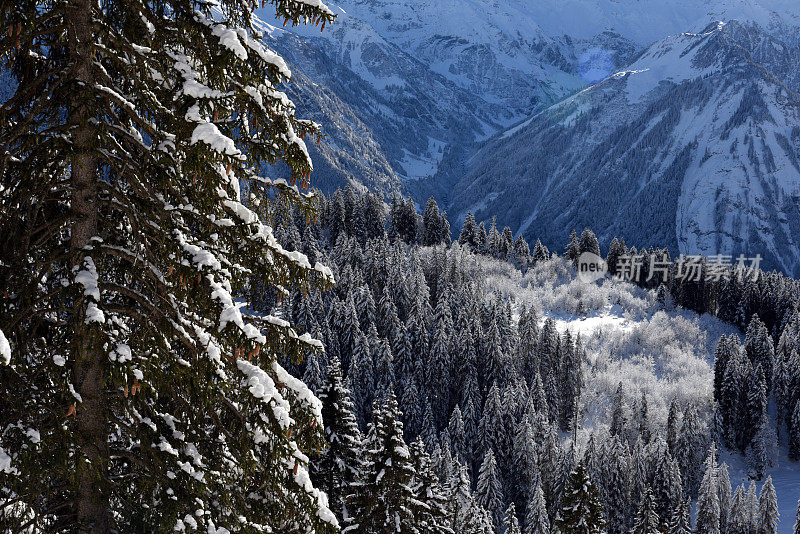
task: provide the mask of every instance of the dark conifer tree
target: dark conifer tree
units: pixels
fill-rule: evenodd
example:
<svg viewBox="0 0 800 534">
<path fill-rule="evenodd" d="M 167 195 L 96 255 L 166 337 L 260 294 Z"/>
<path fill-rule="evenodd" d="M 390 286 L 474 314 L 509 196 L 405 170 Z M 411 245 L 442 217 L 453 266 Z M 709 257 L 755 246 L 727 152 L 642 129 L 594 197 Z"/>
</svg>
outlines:
<svg viewBox="0 0 800 534">
<path fill-rule="evenodd" d="M 679 416 L 677 399 L 673 399 L 670 404 L 667 421 L 666 434 L 665 438 L 668 446 L 668 449 L 673 458 L 676 458 L 677 449 L 680 429 L 678 418 Z"/>
<path fill-rule="evenodd" d="M 539 479 L 536 479 L 532 494 L 531 501 L 528 503 L 526 512 L 524 534 L 550 534 L 551 530 L 550 520 L 548 516 L 545 498 Z"/>
<path fill-rule="evenodd" d="M 614 237 L 609 247 L 608 253 L 606 257 L 606 263 L 608 268 L 608 272 L 613 275 L 617 273 L 618 269 L 619 258 L 627 253 L 624 246 L 624 240 L 621 244 L 616 237 Z"/>
<path fill-rule="evenodd" d="M 327 448 L 319 457 L 314 460 L 312 474 L 322 490 L 327 494 L 330 508 L 341 518 L 351 515 L 345 510 L 345 500 L 352 484 L 360 479 L 362 468 L 362 438 L 353 411 L 353 405 L 350 399 L 350 392 L 343 385 L 341 365 L 338 358 L 334 356 L 329 361 L 325 383 L 320 393 Z"/>
<path fill-rule="evenodd" d="M 420 534 L 453 534 L 451 513 L 448 509 L 448 499 L 444 489 L 433 470 L 430 458 L 423 443 L 419 438 L 410 445 L 410 453 L 414 461 L 414 475 L 410 484 L 417 501 L 413 503 L 414 509 L 414 523 L 417 530 Z"/>
<path fill-rule="evenodd" d="M 522 532 L 519 524 L 519 520 L 517 516 L 515 504 L 512 501 L 509 505 L 504 514 L 503 523 L 503 530 L 504 534 L 522 534 Z"/>
<path fill-rule="evenodd" d="M 688 498 L 683 500 L 673 509 L 668 527 L 669 534 L 692 534 L 691 519 L 691 502 Z"/>
<path fill-rule="evenodd" d="M 637 513 L 634 519 L 630 534 L 661 534 L 660 524 L 661 520 L 656 510 L 656 500 L 649 488 L 646 488 L 644 494 L 642 495 Z"/>
<path fill-rule="evenodd" d="M 777 534 L 779 517 L 777 497 L 771 476 L 766 479 L 763 485 L 759 499 L 756 525 L 755 534 Z"/>
<path fill-rule="evenodd" d="M 610 426 L 610 432 L 612 436 L 616 436 L 622 439 L 627 425 L 627 419 L 625 414 L 624 401 L 624 395 L 622 381 L 618 385 L 618 386 L 612 401 L 612 410 Z"/>
<path fill-rule="evenodd" d="M 499 528 L 502 520 L 504 507 L 504 499 L 503 488 L 500 477 L 495 455 L 493 450 L 489 448 L 485 455 L 478 474 L 476 490 L 477 503 L 489 512 L 496 528 Z"/>
<path fill-rule="evenodd" d="M 532 260 L 536 263 L 540 263 L 546 261 L 550 259 L 550 253 L 548 249 L 543 245 L 538 238 L 537 241 L 533 249 L 532 254 Z"/>
<path fill-rule="evenodd" d="M 577 234 L 574 229 L 570 235 L 570 241 L 566 247 L 566 258 L 574 265 L 572 266 L 577 266 L 577 262 L 579 257 L 581 253 L 581 245 Z"/>
<path fill-rule="evenodd" d="M 412 488 L 412 481 L 416 475 L 415 468 L 409 449 L 403 438 L 403 427 L 400 413 L 394 395 L 390 394 L 388 400 L 374 410 L 373 417 L 365 443 L 364 467 L 361 479 L 351 486 L 351 493 L 347 500 L 347 508 L 350 513 L 348 522 L 342 532 L 395 532 L 401 534 L 416 534 L 420 532 L 414 515 L 419 502 Z"/>
<path fill-rule="evenodd" d="M 579 243 L 579 247 L 580 253 L 590 252 L 600 257 L 600 249 L 598 241 L 594 233 L 589 228 L 585 228 L 582 233 L 580 239 Z"/>
<path fill-rule="evenodd" d="M 562 534 L 599 534 L 604 532 L 606 524 L 603 514 L 602 505 L 596 487 L 588 476 L 583 462 L 579 462 L 575 469 L 570 473 L 561 498 L 561 504 L 554 524 Z"/>
<path fill-rule="evenodd" d="M 477 231 L 478 231 L 476 222 L 472 212 L 468 212 L 466 216 L 458 239 L 459 243 L 470 248 L 473 252 L 477 252 Z"/>
<path fill-rule="evenodd" d="M 313 202 L 304 195 L 312 165 L 303 139 L 321 132 L 312 122 L 299 119 L 279 86 L 291 76 L 284 61 L 261 43 L 250 3 L 230 0 L 215 3 L 174 1 L 144 2 L 78 0 L 70 2 L 4 2 L 0 20 L 10 30 L 0 43 L 3 71 L 14 71 L 16 84 L 0 109 L 0 187 L 2 198 L 0 241 L 0 326 L 12 349 L 0 371 L 0 451 L 13 462 L 16 476 L 0 480 L 1 530 L 55 532 L 169 531 L 187 528 L 237 531 L 259 523 L 264 530 L 280 530 L 295 522 L 314 532 L 330 530 L 336 523 L 321 494 L 308 483 L 305 456 L 322 446 L 318 401 L 300 381 L 291 377 L 279 359 L 297 363 L 319 344 L 298 335 L 284 321 L 260 321 L 242 313 L 234 299 L 247 295 L 250 286 L 312 289 L 332 282 L 328 271 L 285 249 L 262 219 L 282 204 L 297 205 L 312 218 Z M 331 22 L 335 15 L 324 4 L 276 0 L 270 3 L 287 23 Z M 255 174 L 257 169 L 285 162 L 289 181 L 270 181 Z M 34 448 L 24 434 L 30 428 L 41 437 Z"/>
</svg>

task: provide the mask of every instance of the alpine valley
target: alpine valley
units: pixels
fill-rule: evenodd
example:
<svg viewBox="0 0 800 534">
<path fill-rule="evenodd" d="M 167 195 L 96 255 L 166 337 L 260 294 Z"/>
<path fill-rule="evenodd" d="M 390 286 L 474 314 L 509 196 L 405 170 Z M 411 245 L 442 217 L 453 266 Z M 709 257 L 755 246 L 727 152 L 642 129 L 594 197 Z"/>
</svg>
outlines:
<svg viewBox="0 0 800 534">
<path fill-rule="evenodd" d="M 389 198 L 396 193 L 412 196 L 419 206 L 433 195 L 457 227 L 469 211 L 480 221 L 497 216 L 497 225 L 556 249 L 565 240 L 565 228 L 591 227 L 605 245 L 616 235 L 638 246 L 661 245 L 677 253 L 762 255 L 765 266 L 793 274 L 800 272 L 800 95 L 800 6 L 789 0 L 680 0 L 665 2 L 650 0 L 441 0 L 346 0 L 333 7 L 339 18 L 322 32 L 312 26 L 282 26 L 268 6 L 260 11 L 267 42 L 290 62 L 297 83 L 290 85 L 301 111 L 322 124 L 327 137 L 310 151 L 315 165 L 315 185 L 329 191 L 345 184 L 364 186 Z"/>
</svg>

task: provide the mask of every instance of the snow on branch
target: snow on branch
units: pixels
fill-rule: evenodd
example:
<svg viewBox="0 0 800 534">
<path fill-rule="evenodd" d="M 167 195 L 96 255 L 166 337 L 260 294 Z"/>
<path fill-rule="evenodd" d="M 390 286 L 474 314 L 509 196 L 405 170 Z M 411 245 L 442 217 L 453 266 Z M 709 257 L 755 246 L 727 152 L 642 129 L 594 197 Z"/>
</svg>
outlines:
<svg viewBox="0 0 800 534">
<path fill-rule="evenodd" d="M 5 335 L 1 329 L 0 332 L 0 359 L 2 359 L 3 363 L 7 365 L 10 363 L 11 355 L 11 350 L 10 345 Z"/>
</svg>

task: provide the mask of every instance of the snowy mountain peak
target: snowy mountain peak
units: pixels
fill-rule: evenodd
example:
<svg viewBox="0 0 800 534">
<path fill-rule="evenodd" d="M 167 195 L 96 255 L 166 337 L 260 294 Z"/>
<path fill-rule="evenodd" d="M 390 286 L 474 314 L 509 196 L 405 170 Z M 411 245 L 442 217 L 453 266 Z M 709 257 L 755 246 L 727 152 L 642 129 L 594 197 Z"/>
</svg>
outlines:
<svg viewBox="0 0 800 534">
<path fill-rule="evenodd" d="M 795 273 L 800 267 L 800 214 L 795 206 L 800 194 L 800 99 L 782 75 L 792 71 L 791 54 L 773 54 L 765 64 L 756 61 L 765 42 L 775 46 L 778 41 L 755 25 L 736 22 L 712 24 L 700 32 L 672 35 L 648 47 L 628 68 L 542 112 L 485 144 L 469 162 L 452 207 L 454 212 L 475 211 L 479 219 L 502 213 L 501 222 L 533 239 L 541 235 L 554 247 L 563 241 L 564 228 L 592 227 L 606 241 L 619 234 L 632 244 L 669 246 L 675 253 L 761 254 L 772 267 Z"/>
</svg>

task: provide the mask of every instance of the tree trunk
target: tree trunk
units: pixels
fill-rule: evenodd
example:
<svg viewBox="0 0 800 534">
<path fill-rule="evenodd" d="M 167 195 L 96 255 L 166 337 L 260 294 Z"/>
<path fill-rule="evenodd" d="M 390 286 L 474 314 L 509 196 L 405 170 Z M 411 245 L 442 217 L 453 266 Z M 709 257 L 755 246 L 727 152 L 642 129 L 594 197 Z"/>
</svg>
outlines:
<svg viewBox="0 0 800 534">
<path fill-rule="evenodd" d="M 76 407 L 75 423 L 77 427 L 78 447 L 75 484 L 75 508 L 78 532 L 82 534 L 104 534 L 110 532 L 111 525 L 107 487 L 108 443 L 108 418 L 104 388 L 103 355 L 96 325 L 85 325 L 86 299 L 73 313 L 74 342 L 72 348 L 73 385 L 82 398 Z M 91 0 L 74 0 L 67 9 L 67 24 L 70 29 L 69 49 L 74 71 L 74 78 L 79 84 L 70 112 L 69 121 L 72 127 L 73 154 L 71 161 L 72 210 L 75 218 L 71 226 L 71 246 L 74 265 L 81 265 L 86 254 L 83 249 L 98 232 L 98 205 L 97 200 L 98 160 L 96 155 L 97 129 L 89 121 L 95 116 L 91 88 L 94 82 L 92 49 L 93 29 Z"/>
</svg>

